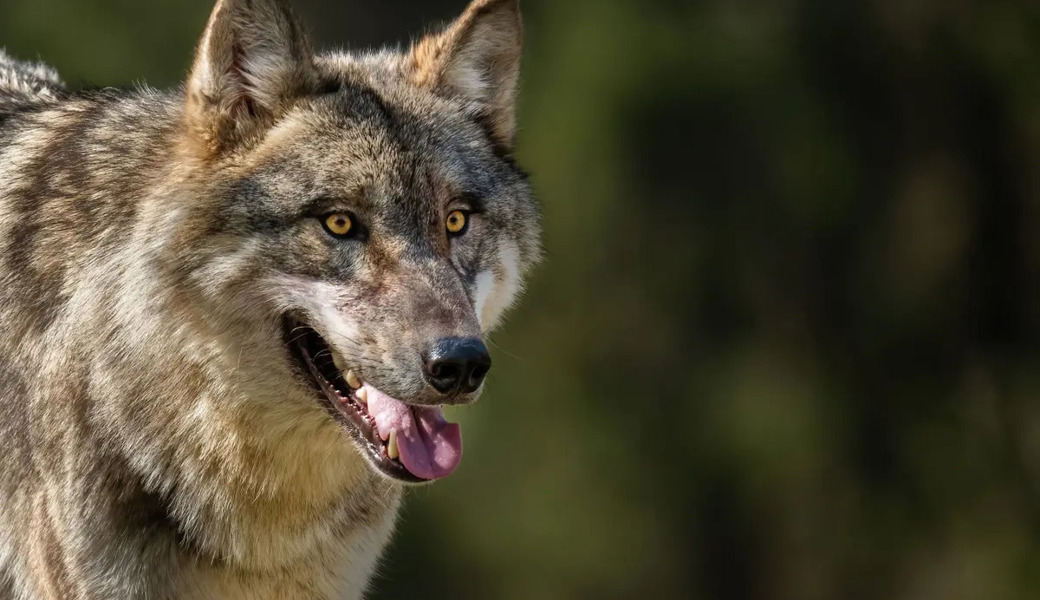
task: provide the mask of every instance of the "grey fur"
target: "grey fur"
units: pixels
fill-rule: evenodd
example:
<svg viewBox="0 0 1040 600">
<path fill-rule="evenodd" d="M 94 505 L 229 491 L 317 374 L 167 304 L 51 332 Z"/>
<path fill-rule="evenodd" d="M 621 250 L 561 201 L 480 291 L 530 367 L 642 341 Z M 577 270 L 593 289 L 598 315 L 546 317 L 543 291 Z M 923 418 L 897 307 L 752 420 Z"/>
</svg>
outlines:
<svg viewBox="0 0 1040 600">
<path fill-rule="evenodd" d="M 0 599 L 359 598 L 391 531 L 403 487 L 374 468 L 326 408 L 285 342 L 284 319 L 292 317 L 313 326 L 364 379 L 415 405 L 444 402 L 422 381 L 420 356 L 424 344 L 437 337 L 484 335 L 500 320 L 538 256 L 538 215 L 526 177 L 511 159 L 513 99 L 519 54 L 519 14 L 516 0 L 475 0 L 458 22 L 406 54 L 313 55 L 290 10 L 282 0 L 220 0 L 203 38 L 192 75 L 183 90 L 68 93 L 52 68 L 16 62 L 0 53 L 0 477 Z M 366 229 L 364 238 L 336 241 L 321 228 L 321 214 L 349 209 Z M 476 211 L 466 236 L 449 240 L 443 230 L 444 214 L 458 207 Z"/>
<path fill-rule="evenodd" d="M 39 103 L 57 100 L 64 96 L 65 92 L 64 84 L 54 69 L 42 63 L 30 63 L 17 61 L 10 57 L 4 50 L 0 48 L 0 90 L 5 91 L 0 97 L 0 102 L 9 103 Z M 0 103 L 0 110 L 4 110 L 4 105 Z"/>
</svg>

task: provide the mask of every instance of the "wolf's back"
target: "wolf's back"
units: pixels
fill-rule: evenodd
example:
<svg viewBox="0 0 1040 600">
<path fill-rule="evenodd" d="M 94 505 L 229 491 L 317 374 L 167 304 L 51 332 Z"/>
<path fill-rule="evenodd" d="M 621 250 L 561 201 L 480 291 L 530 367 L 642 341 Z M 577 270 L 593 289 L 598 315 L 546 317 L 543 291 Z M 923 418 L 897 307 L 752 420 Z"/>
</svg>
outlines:
<svg viewBox="0 0 1040 600">
<path fill-rule="evenodd" d="M 0 48 L 0 114 L 21 109 L 38 104 L 51 102 L 61 99 L 65 94 L 65 87 L 58 74 L 54 69 L 41 63 L 31 63 L 14 60 Z"/>
</svg>

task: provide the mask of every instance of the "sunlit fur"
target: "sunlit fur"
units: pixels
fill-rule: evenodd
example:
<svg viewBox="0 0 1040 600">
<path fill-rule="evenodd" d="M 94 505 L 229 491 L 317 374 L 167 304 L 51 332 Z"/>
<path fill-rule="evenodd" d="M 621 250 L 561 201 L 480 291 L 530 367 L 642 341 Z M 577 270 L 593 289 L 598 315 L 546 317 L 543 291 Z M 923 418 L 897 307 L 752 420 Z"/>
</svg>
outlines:
<svg viewBox="0 0 1040 600">
<path fill-rule="evenodd" d="M 391 531 L 401 497 L 400 485 L 378 475 L 323 406 L 285 344 L 284 318 L 290 316 L 314 326 L 363 379 L 410 403 L 436 403 L 437 397 L 421 377 L 421 352 L 439 336 L 484 336 L 501 318 L 538 255 L 537 212 L 526 177 L 511 159 L 521 33 L 517 0 L 476 0 L 458 21 L 404 53 L 314 54 L 287 5 L 279 0 L 220 0 L 203 36 L 190 78 L 180 91 L 67 92 L 52 69 L 0 57 L 0 479 L 0 598 L 281 599 L 360 598 Z M 343 241 L 323 231 L 322 216 L 341 210 L 353 213 L 365 236 Z M 444 217 L 455 209 L 476 210 L 463 237 L 448 238 Z"/>
</svg>

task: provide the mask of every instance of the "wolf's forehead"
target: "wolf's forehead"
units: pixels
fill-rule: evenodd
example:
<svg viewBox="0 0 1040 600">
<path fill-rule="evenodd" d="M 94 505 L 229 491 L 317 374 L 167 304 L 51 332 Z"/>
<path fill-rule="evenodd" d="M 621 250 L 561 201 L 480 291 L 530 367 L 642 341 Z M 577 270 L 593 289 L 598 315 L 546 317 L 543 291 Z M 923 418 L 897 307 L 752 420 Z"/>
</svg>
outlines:
<svg viewBox="0 0 1040 600">
<path fill-rule="evenodd" d="M 458 188 L 457 193 L 487 188 L 493 181 L 497 161 L 477 125 L 463 115 L 453 115 L 442 107 L 424 107 L 418 99 L 413 107 L 382 97 L 370 90 L 351 88 L 307 103 L 277 126 L 271 133 L 260 156 L 268 159 L 290 161 L 302 171 L 310 172 L 316 183 L 333 186 L 379 186 L 398 193 L 430 188 Z"/>
</svg>

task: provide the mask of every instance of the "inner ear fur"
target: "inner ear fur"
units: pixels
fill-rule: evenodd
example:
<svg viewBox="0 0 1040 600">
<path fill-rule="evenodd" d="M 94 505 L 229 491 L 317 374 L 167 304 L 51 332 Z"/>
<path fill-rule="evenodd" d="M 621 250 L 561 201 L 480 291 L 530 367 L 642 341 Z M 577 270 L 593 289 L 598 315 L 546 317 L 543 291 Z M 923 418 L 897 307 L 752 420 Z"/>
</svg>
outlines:
<svg viewBox="0 0 1040 600">
<path fill-rule="evenodd" d="M 285 0 L 218 0 L 198 47 L 186 90 L 186 120 L 190 135 L 211 152 L 221 152 L 242 143 L 271 125 L 291 104 L 296 97 L 314 91 L 318 86 L 318 76 L 314 66 L 313 51 L 300 23 Z"/>
<path fill-rule="evenodd" d="M 510 150 L 514 147 L 516 130 L 516 104 L 522 51 L 523 29 L 518 0 L 474 0 L 460 18 L 438 33 L 426 36 L 413 46 L 408 56 L 407 67 L 412 82 L 443 96 L 460 98 L 479 105 L 485 123 L 496 144 Z"/>
</svg>

